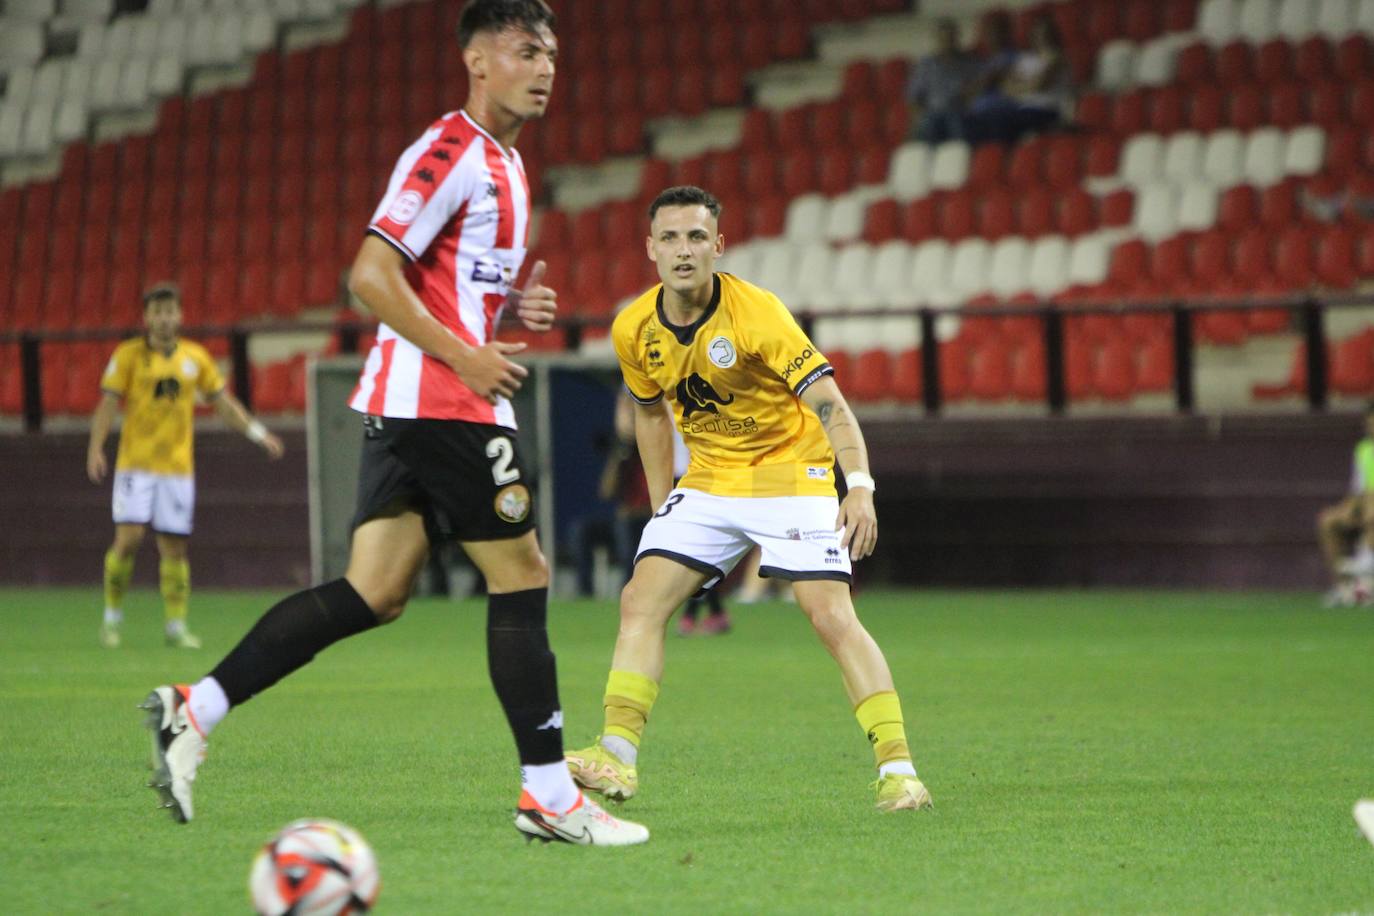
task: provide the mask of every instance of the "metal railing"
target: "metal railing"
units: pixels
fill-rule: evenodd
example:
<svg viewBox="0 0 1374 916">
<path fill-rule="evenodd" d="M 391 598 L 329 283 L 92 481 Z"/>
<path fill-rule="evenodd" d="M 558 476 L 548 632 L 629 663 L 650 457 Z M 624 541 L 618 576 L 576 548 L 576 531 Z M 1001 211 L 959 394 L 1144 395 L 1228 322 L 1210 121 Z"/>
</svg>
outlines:
<svg viewBox="0 0 1374 916">
<path fill-rule="evenodd" d="M 798 320 L 809 335 L 817 319 L 859 320 L 909 315 L 919 328 L 921 392 L 923 408 L 928 415 L 939 415 L 944 405 L 940 367 L 940 341 L 936 326 L 942 317 L 1003 319 L 1030 316 L 1040 320 L 1045 356 L 1045 404 L 1052 414 L 1062 414 L 1069 404 L 1065 366 L 1065 319 L 1090 315 L 1168 314 L 1172 319 L 1173 395 L 1176 411 L 1190 414 L 1196 407 L 1195 374 L 1195 317 L 1208 312 L 1288 311 L 1306 347 L 1306 400 L 1311 411 L 1325 410 L 1330 397 L 1325 325 L 1326 312 L 1333 309 L 1374 306 L 1374 295 L 1344 296 L 1314 296 L 1221 303 L 1176 301 L 1151 303 L 1051 304 L 967 307 L 922 307 L 903 312 L 888 310 L 854 310 L 820 313 L 798 313 Z M 375 328 L 375 323 L 360 321 L 290 322 L 188 326 L 182 333 L 199 341 L 227 339 L 234 393 L 251 409 L 253 397 L 248 341 L 255 335 L 322 331 L 338 336 L 338 353 L 356 353 L 360 337 Z M 43 427 L 42 370 L 44 345 L 124 339 L 142 332 L 139 327 L 78 331 L 0 331 L 0 345 L 17 343 L 20 347 L 23 397 L 22 410 L 25 431 L 38 432 Z M 577 351 L 588 327 L 608 327 L 611 316 L 562 318 L 556 327 L 567 350 Z"/>
</svg>

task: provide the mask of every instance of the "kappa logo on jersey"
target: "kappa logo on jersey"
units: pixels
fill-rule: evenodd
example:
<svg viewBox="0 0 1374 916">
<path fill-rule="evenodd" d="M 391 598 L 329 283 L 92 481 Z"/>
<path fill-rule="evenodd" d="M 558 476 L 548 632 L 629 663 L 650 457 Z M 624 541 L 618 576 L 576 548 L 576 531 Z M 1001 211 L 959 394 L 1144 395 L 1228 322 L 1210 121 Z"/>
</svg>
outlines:
<svg viewBox="0 0 1374 916">
<path fill-rule="evenodd" d="M 429 155 L 436 160 L 446 162 L 451 161 L 451 154 L 445 150 L 439 149 L 433 149 Z"/>
<path fill-rule="evenodd" d="M 683 409 L 682 419 L 687 420 L 695 413 L 704 413 L 719 414 L 718 405 L 725 406 L 733 403 L 735 396 L 722 397 L 709 382 L 696 373 L 692 373 L 686 378 L 679 381 L 675 390 L 676 396 Z"/>
<path fill-rule="evenodd" d="M 406 190 L 396 197 L 386 214 L 387 218 L 399 225 L 408 225 L 416 218 L 423 206 L 425 200 L 420 193 L 414 190 Z"/>
<path fill-rule="evenodd" d="M 815 351 L 812 347 L 808 347 L 800 354 L 791 360 L 786 364 L 782 374 L 782 378 L 784 382 L 789 381 L 792 374 L 802 368 L 808 360 L 815 356 Z"/>
<path fill-rule="evenodd" d="M 157 380 L 154 391 L 154 399 L 165 398 L 174 401 L 178 398 L 181 392 L 181 384 L 180 380 L 174 377 L 165 377 Z"/>
<path fill-rule="evenodd" d="M 503 277 L 501 266 L 494 262 L 480 259 L 475 259 L 471 278 L 473 282 L 500 283 Z"/>
<path fill-rule="evenodd" d="M 736 349 L 730 340 L 722 335 L 710 340 L 708 347 L 708 357 L 713 364 L 720 368 L 728 368 L 734 365 L 736 358 Z"/>
<path fill-rule="evenodd" d="M 429 169 L 425 168 L 421 168 L 415 172 L 415 177 L 420 181 L 430 184 L 435 184 L 435 177 L 433 172 Z"/>
<path fill-rule="evenodd" d="M 486 191 L 486 197 L 493 198 L 499 199 L 500 195 L 500 188 L 494 183 L 488 183 Z"/>
</svg>

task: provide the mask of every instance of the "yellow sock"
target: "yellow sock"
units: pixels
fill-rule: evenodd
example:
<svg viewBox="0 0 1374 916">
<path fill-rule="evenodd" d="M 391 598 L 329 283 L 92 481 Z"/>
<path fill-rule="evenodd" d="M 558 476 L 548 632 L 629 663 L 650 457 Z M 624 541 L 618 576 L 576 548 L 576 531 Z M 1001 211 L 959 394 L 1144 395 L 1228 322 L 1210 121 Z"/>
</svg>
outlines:
<svg viewBox="0 0 1374 916">
<path fill-rule="evenodd" d="M 638 673 L 612 670 L 609 675 L 604 701 L 605 719 L 603 735 L 620 737 L 638 747 L 651 709 L 659 692 L 659 683 Z"/>
<path fill-rule="evenodd" d="M 899 699 L 894 691 L 883 691 L 872 695 L 860 702 L 854 712 L 874 749 L 876 761 L 879 767 L 897 761 L 911 761 L 911 756 L 907 741 Z"/>
<path fill-rule="evenodd" d="M 131 556 L 121 559 L 112 548 L 104 556 L 104 598 L 106 608 L 115 611 L 121 611 L 124 596 L 131 578 L 135 559 Z"/>
<path fill-rule="evenodd" d="M 163 559 L 160 564 L 160 583 L 167 622 L 179 621 L 184 624 L 188 611 L 188 602 L 190 587 L 189 560 Z"/>
</svg>

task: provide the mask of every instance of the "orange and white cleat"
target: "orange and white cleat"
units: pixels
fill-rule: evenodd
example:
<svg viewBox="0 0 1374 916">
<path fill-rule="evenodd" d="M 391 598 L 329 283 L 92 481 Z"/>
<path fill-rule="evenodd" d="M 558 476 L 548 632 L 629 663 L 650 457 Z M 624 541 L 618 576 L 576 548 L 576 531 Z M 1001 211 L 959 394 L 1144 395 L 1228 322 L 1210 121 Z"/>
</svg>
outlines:
<svg viewBox="0 0 1374 916">
<path fill-rule="evenodd" d="M 649 830 L 642 825 L 614 817 L 580 792 L 576 804 L 563 814 L 556 814 L 541 807 L 527 791 L 522 791 L 515 818 L 515 826 L 530 842 L 537 839 L 544 843 L 563 842 L 578 845 L 620 846 L 641 844 L 649 839 Z"/>
</svg>

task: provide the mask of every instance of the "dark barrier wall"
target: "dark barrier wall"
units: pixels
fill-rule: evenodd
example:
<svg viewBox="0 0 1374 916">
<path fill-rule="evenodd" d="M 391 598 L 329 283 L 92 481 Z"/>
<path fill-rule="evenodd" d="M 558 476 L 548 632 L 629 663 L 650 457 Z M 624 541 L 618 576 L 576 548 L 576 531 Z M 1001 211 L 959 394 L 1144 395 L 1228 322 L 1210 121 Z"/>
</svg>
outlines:
<svg viewBox="0 0 1374 916">
<path fill-rule="evenodd" d="M 879 489 L 880 537 L 878 553 L 860 567 L 860 581 L 940 585 L 1118 585 L 1318 588 L 1324 581 L 1313 533 L 1316 510 L 1340 497 L 1348 484 L 1350 455 L 1361 429 L 1358 415 L 1300 416 L 1277 418 L 1213 418 L 864 421 Z M 288 456 L 274 464 L 236 434 L 204 433 L 198 437 L 198 526 L 192 542 L 193 578 L 198 586 L 287 586 L 306 582 L 310 565 L 303 435 L 288 435 Z M 0 581 L 9 584 L 85 583 L 98 590 L 101 556 L 110 539 L 109 486 L 94 486 L 84 479 L 85 434 L 0 435 Z M 141 554 L 137 582 L 156 581 L 152 539 Z"/>
<path fill-rule="evenodd" d="M 1326 581 L 1315 543 L 1315 515 L 1320 507 L 1341 497 L 1349 485 L 1351 454 L 1362 429 L 1359 415 L 1220 418 L 980 420 L 865 424 L 879 488 L 880 544 L 875 560 L 863 573 L 867 579 L 942 585 L 1113 585 L 1318 588 Z"/>
<path fill-rule="evenodd" d="M 241 436 L 225 432 L 199 432 L 196 441 L 197 501 L 194 533 L 190 543 L 193 587 L 276 586 L 308 582 L 309 550 L 306 459 L 303 433 L 284 433 L 288 454 L 275 463 Z M 110 482 L 97 486 L 85 477 L 86 434 L 0 435 L 0 582 L 7 584 L 90 584 L 93 606 L 99 604 L 102 557 L 112 538 Z M 151 533 L 141 549 L 135 571 L 135 584 L 157 585 L 156 551 Z M 115 436 L 106 451 L 113 465 Z"/>
</svg>

